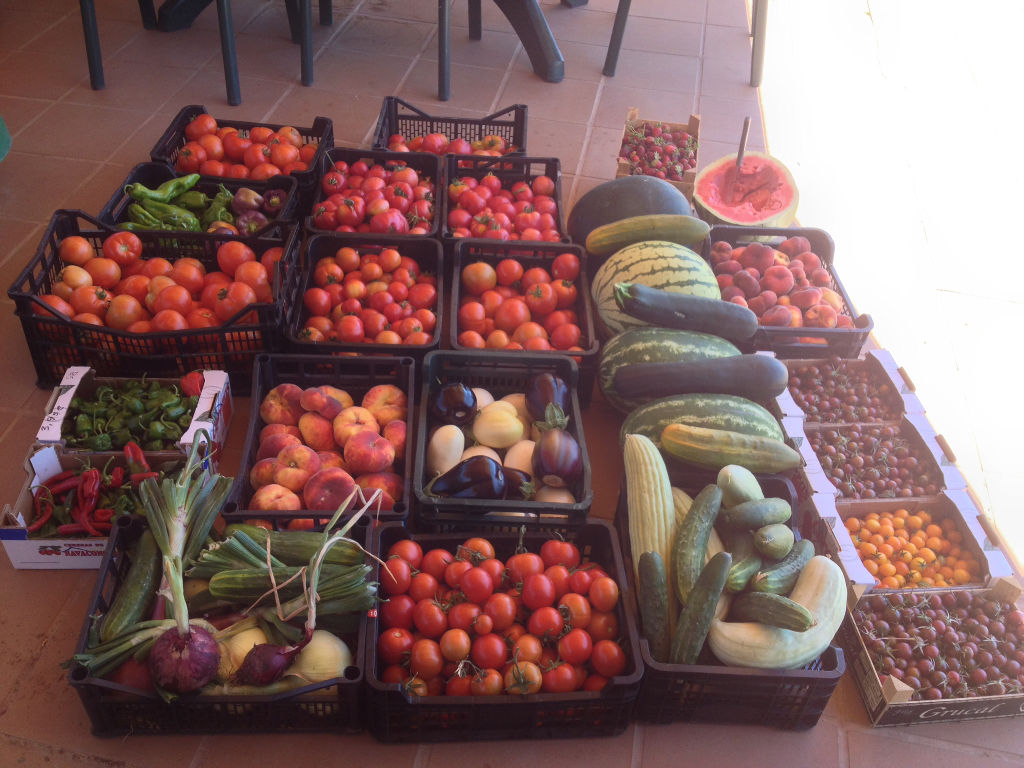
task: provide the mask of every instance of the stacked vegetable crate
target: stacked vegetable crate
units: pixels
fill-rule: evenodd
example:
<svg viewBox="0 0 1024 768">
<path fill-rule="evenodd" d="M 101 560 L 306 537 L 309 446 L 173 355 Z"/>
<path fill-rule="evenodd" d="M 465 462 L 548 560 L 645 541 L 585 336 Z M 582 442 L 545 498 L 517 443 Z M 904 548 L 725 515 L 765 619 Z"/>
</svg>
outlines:
<svg viewBox="0 0 1024 768">
<path fill-rule="evenodd" d="M 444 135 L 448 140 L 463 139 L 471 142 L 481 140 L 490 135 L 501 137 L 515 153 L 525 153 L 526 147 L 528 109 L 526 105 L 516 104 L 480 118 L 472 118 L 453 116 L 433 116 L 397 97 L 389 96 L 384 98 L 372 142 L 373 150 L 388 150 L 390 136 L 401 135 L 407 141 L 415 137 L 435 133 Z"/>
</svg>

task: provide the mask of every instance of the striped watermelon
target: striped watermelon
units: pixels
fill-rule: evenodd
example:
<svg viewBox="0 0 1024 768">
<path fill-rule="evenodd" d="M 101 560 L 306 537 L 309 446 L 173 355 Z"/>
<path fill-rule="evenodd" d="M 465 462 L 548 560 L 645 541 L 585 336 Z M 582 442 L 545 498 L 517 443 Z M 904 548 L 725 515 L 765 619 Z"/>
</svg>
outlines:
<svg viewBox="0 0 1024 768">
<path fill-rule="evenodd" d="M 628 413 L 646 401 L 633 398 L 621 398 L 614 390 L 614 375 L 619 368 L 637 363 L 660 362 L 692 361 L 737 356 L 741 354 L 739 349 L 729 341 L 715 335 L 692 331 L 676 330 L 657 327 L 642 327 L 629 329 L 612 337 L 601 349 L 598 380 L 601 391 L 611 405 L 624 413 Z"/>
<path fill-rule="evenodd" d="M 766 408 L 755 402 L 742 397 L 720 394 L 685 394 L 655 400 L 638 407 L 627 416 L 620 431 L 620 444 L 624 441 L 625 435 L 632 433 L 644 434 L 658 444 L 663 430 L 668 424 L 679 423 L 699 427 L 728 430 L 750 435 L 784 440 L 784 435 L 778 421 Z"/>
<path fill-rule="evenodd" d="M 607 338 L 628 328 L 641 327 L 649 324 L 630 316 L 620 310 L 614 298 L 615 283 L 637 283 L 678 293 L 717 299 L 721 298 L 718 282 L 710 266 L 701 256 L 685 246 L 662 240 L 650 240 L 635 243 L 619 250 L 605 261 L 597 271 L 591 284 L 591 291 L 602 337 Z"/>
</svg>

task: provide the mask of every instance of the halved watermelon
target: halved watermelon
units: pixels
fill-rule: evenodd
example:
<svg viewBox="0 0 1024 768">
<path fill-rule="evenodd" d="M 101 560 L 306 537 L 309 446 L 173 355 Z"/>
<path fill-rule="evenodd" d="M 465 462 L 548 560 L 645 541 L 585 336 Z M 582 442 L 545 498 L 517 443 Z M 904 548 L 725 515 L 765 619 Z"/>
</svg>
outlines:
<svg viewBox="0 0 1024 768">
<path fill-rule="evenodd" d="M 736 154 L 723 157 L 704 168 L 696 177 L 693 199 L 699 215 L 711 223 L 767 227 L 788 227 L 795 220 L 799 196 L 795 182 L 789 170 L 778 160 L 764 153 L 748 151 L 744 155 L 742 167 L 737 175 L 736 168 Z"/>
</svg>

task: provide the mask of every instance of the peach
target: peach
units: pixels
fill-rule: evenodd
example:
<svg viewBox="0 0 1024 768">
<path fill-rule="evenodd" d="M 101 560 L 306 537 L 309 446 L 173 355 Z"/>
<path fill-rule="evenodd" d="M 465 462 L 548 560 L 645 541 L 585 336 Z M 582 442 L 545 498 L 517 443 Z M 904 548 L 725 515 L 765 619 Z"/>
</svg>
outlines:
<svg viewBox="0 0 1024 768">
<path fill-rule="evenodd" d="M 299 429 L 296 425 L 287 425 L 279 423 L 271 423 L 265 425 L 260 431 L 258 438 L 258 443 L 262 444 L 266 437 L 272 434 L 282 432 L 293 434 L 297 437 L 301 437 L 301 433 Z"/>
<path fill-rule="evenodd" d="M 309 478 L 303 491 L 303 497 L 305 501 L 305 508 L 314 511 L 334 512 L 342 505 L 356 487 L 353 477 L 346 471 L 335 466 L 322 469 Z"/>
<path fill-rule="evenodd" d="M 732 258 L 733 251 L 732 247 L 727 241 L 718 241 L 712 244 L 710 259 L 712 265 L 728 260 Z"/>
<path fill-rule="evenodd" d="M 385 425 L 382 432 L 383 437 L 389 441 L 394 446 L 395 452 L 395 460 L 399 461 L 403 459 L 405 452 L 408 431 L 407 422 L 403 420 L 393 420 Z"/>
<path fill-rule="evenodd" d="M 721 299 L 728 301 L 735 297 L 745 297 L 744 293 L 737 285 L 731 285 L 721 290 Z"/>
<path fill-rule="evenodd" d="M 774 252 L 774 264 L 779 265 L 785 266 L 789 264 L 791 260 L 789 256 L 782 251 L 776 249 Z"/>
<path fill-rule="evenodd" d="M 822 287 L 821 289 L 823 302 L 829 304 L 836 312 L 841 314 L 843 309 L 843 300 L 841 295 L 836 291 L 827 287 Z"/>
<path fill-rule="evenodd" d="M 369 410 L 360 406 L 350 406 L 337 415 L 332 422 L 332 428 L 334 439 L 338 447 L 343 448 L 348 439 L 357 432 L 368 428 L 379 433 L 379 425 L 377 421 Z"/>
<path fill-rule="evenodd" d="M 743 266 L 739 261 L 733 260 L 727 260 L 729 261 L 722 262 L 714 266 L 713 271 L 716 275 L 723 274 L 732 274 L 743 268 Z"/>
<path fill-rule="evenodd" d="M 299 386 L 289 383 L 284 383 L 274 387 L 262 399 L 259 410 L 260 416 L 265 423 L 279 423 L 287 425 L 297 425 L 299 418 L 304 411 L 299 402 L 303 391 Z"/>
<path fill-rule="evenodd" d="M 720 290 L 734 285 L 733 275 L 731 274 L 724 273 L 716 275 L 716 280 L 719 286 Z"/>
<path fill-rule="evenodd" d="M 800 276 L 795 279 L 794 284 L 794 290 L 803 289 L 811 287 L 811 283 L 809 279 L 805 276 Z"/>
<path fill-rule="evenodd" d="M 301 491 L 308 479 L 320 469 L 320 460 L 316 450 L 305 445 L 300 444 L 287 447 L 280 452 L 276 459 L 277 464 L 274 470 L 273 477 L 274 482 L 296 492 Z"/>
<path fill-rule="evenodd" d="M 728 300 L 731 303 L 733 303 L 743 307 L 748 307 L 748 304 L 746 298 L 742 296 L 734 296 Z"/>
<path fill-rule="evenodd" d="M 785 240 L 778 245 L 778 249 L 790 257 L 794 257 L 798 254 L 810 250 L 811 245 L 808 239 L 803 236 L 793 236 Z"/>
<path fill-rule="evenodd" d="M 853 319 L 849 315 L 841 314 L 837 314 L 837 328 L 854 328 L 855 326 Z"/>
<path fill-rule="evenodd" d="M 819 267 L 810 272 L 808 277 L 811 284 L 817 287 L 829 287 L 832 285 L 832 281 L 830 273 L 825 268 Z"/>
<path fill-rule="evenodd" d="M 777 294 L 770 290 L 760 292 L 762 293 L 757 296 L 752 298 L 747 302 L 748 307 L 757 315 L 761 315 L 776 304 L 778 300 Z"/>
<path fill-rule="evenodd" d="M 823 266 L 820 257 L 812 251 L 809 250 L 802 252 L 795 257 L 795 260 L 800 261 L 804 266 L 805 271 L 812 272 L 813 270 Z"/>
<path fill-rule="evenodd" d="M 777 295 L 787 294 L 793 287 L 795 280 L 794 276 L 788 267 L 781 265 L 773 265 L 766 270 L 759 283 L 760 287 L 763 291 L 770 291 Z"/>
<path fill-rule="evenodd" d="M 786 305 L 778 304 L 770 308 L 759 318 L 759 323 L 766 326 L 787 327 L 797 327 L 798 323 L 795 322 L 794 318 L 799 318 L 802 326 L 802 317 L 799 309 Z"/>
<path fill-rule="evenodd" d="M 803 266 L 802 262 L 794 261 L 789 264 L 787 268 L 791 273 L 794 279 L 795 280 L 806 277 L 806 272 Z"/>
<path fill-rule="evenodd" d="M 277 459 L 273 457 L 258 460 L 251 468 L 248 477 L 250 484 L 254 490 L 264 486 L 273 483 L 273 477 L 274 471 L 277 465 Z"/>
<path fill-rule="evenodd" d="M 352 435 L 345 444 L 343 451 L 343 456 L 349 471 L 357 475 L 383 471 L 393 463 L 395 458 L 395 447 L 385 438 L 375 431 L 366 429 Z"/>
<path fill-rule="evenodd" d="M 746 268 L 754 268 L 761 274 L 774 263 L 774 249 L 763 243 L 752 243 L 744 248 L 743 253 L 738 257 L 738 261 Z"/>
<path fill-rule="evenodd" d="M 274 483 L 258 488 L 251 498 L 249 504 L 249 509 L 264 511 L 278 510 L 283 511 L 296 511 L 302 509 L 302 499 L 294 492 L 280 485 Z"/>
<path fill-rule="evenodd" d="M 405 392 L 397 386 L 390 384 L 374 385 L 363 397 L 361 405 L 369 411 L 380 425 L 385 424 L 391 421 L 406 418 L 408 401 Z"/>
<path fill-rule="evenodd" d="M 299 403 L 305 411 L 315 413 L 327 419 L 332 419 L 346 407 L 345 403 L 339 399 L 327 394 L 324 387 L 311 387 L 304 390 Z"/>
<path fill-rule="evenodd" d="M 810 286 L 794 290 L 790 295 L 791 303 L 802 310 L 806 310 L 822 301 L 822 292 L 820 288 Z"/>
<path fill-rule="evenodd" d="M 838 320 L 838 315 L 834 309 L 828 304 L 817 304 L 806 310 L 804 314 L 804 324 L 809 327 L 826 328 L 832 328 L 836 327 Z"/>
<path fill-rule="evenodd" d="M 744 269 L 737 272 L 733 275 L 733 285 L 741 290 L 745 298 L 749 299 L 757 295 L 761 290 L 758 280 L 748 271 Z"/>
<path fill-rule="evenodd" d="M 378 488 L 383 491 L 383 496 L 381 509 L 389 510 L 393 508 L 395 502 L 402 501 L 404 493 L 404 482 L 402 476 L 394 472 L 385 472 L 361 474 L 355 478 L 357 485 L 365 491 L 364 495 L 368 498 L 373 491 Z"/>
<path fill-rule="evenodd" d="M 315 450 L 320 451 L 332 450 L 336 448 L 333 432 L 333 419 L 325 417 L 319 413 L 312 411 L 308 411 L 300 417 L 298 425 L 302 435 L 303 442 Z"/>
<path fill-rule="evenodd" d="M 275 458 L 280 452 L 284 448 L 291 445 L 301 445 L 302 441 L 300 437 L 290 433 L 286 433 L 279 432 L 270 435 L 260 443 L 257 452 L 257 460 L 268 458 Z"/>
<path fill-rule="evenodd" d="M 317 452 L 321 462 L 321 468 L 334 467 L 346 469 L 345 462 L 339 450 L 326 450 Z"/>
</svg>

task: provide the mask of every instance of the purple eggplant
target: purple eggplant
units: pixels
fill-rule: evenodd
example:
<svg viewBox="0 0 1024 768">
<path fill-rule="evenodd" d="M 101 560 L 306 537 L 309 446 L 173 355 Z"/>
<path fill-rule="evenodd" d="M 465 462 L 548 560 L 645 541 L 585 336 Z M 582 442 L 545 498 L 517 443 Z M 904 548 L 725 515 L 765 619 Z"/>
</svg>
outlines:
<svg viewBox="0 0 1024 768">
<path fill-rule="evenodd" d="M 527 501 L 532 500 L 535 493 L 535 487 L 531 476 L 527 473 L 511 467 L 503 466 L 503 470 L 506 480 L 506 492 L 504 498 L 508 500 L 523 500 Z"/>
<path fill-rule="evenodd" d="M 433 418 L 442 423 L 463 426 L 471 422 L 477 413 L 477 403 L 476 396 L 471 388 L 461 383 L 451 383 L 443 386 L 433 394 L 429 403 L 430 414 Z"/>
<path fill-rule="evenodd" d="M 507 480 L 501 464 L 488 456 L 476 455 L 460 462 L 427 485 L 424 490 L 427 495 L 454 498 L 487 499 L 504 499 L 507 488 Z"/>
<path fill-rule="evenodd" d="M 526 402 L 528 411 L 533 418 L 539 420 L 545 419 L 548 405 L 554 404 L 565 413 L 569 413 L 570 397 L 570 390 L 568 385 L 562 378 L 547 372 L 536 375 L 531 379 L 526 388 Z"/>
<path fill-rule="evenodd" d="M 557 487 L 571 487 L 581 476 L 583 472 L 582 451 L 576 438 L 566 430 L 557 427 L 542 430 L 534 448 L 532 463 L 534 477 L 545 485 Z"/>
</svg>

